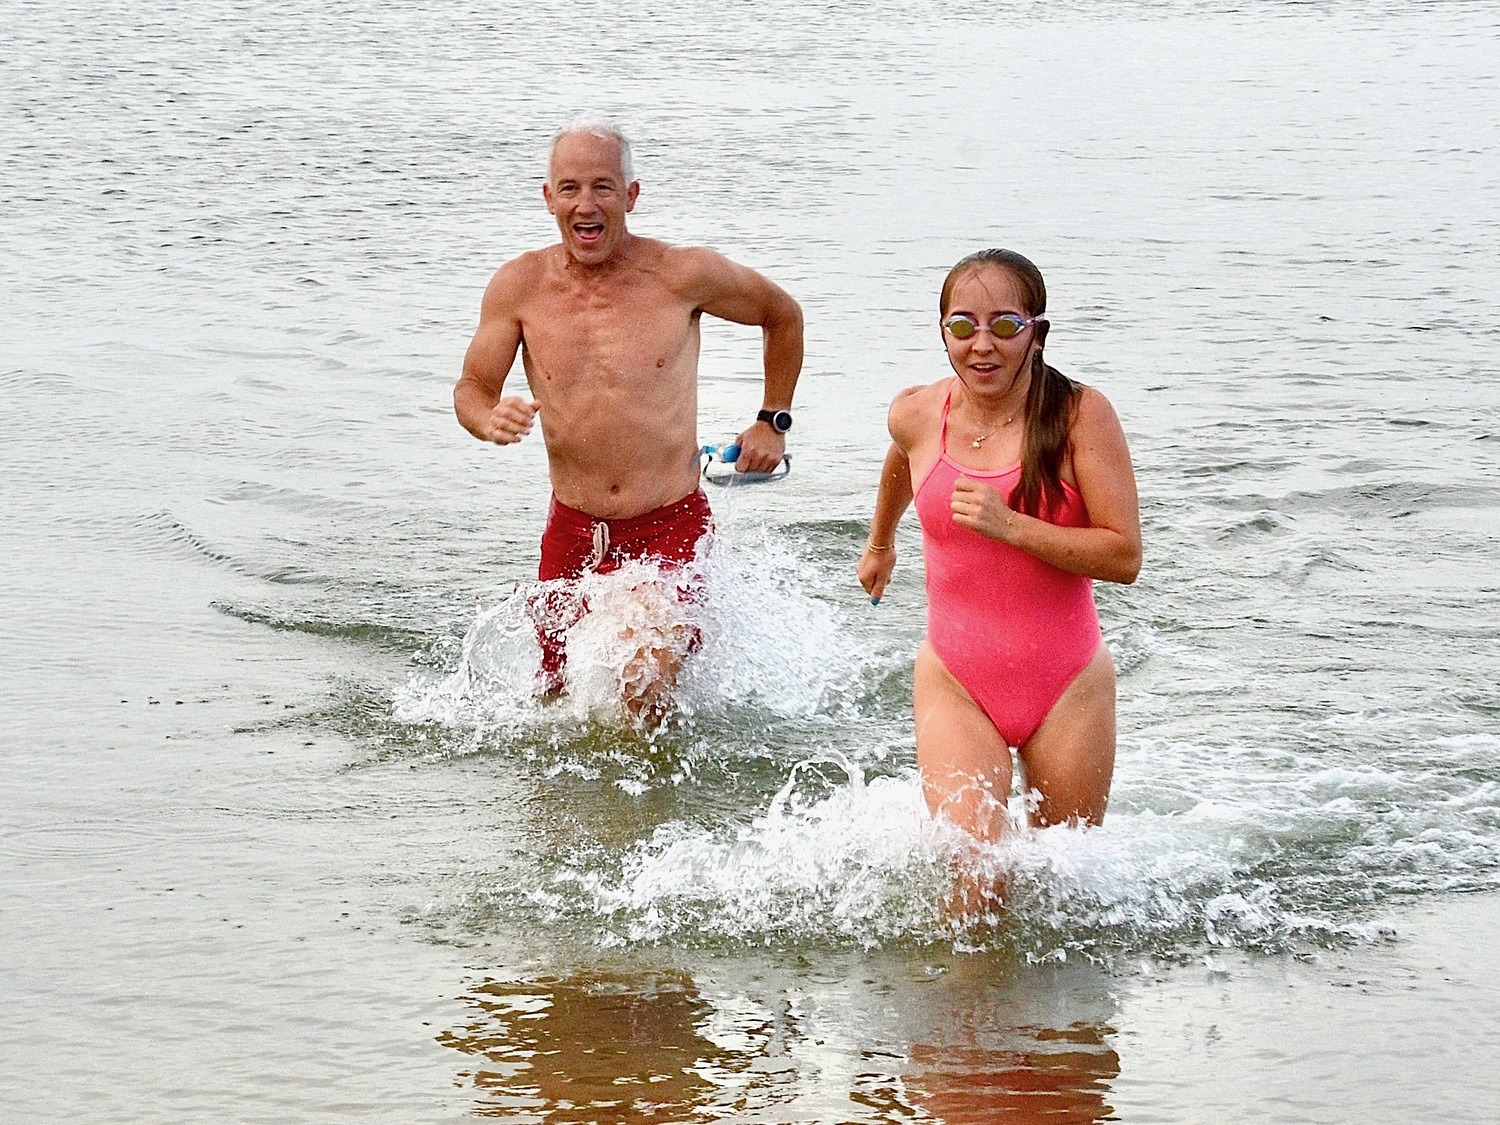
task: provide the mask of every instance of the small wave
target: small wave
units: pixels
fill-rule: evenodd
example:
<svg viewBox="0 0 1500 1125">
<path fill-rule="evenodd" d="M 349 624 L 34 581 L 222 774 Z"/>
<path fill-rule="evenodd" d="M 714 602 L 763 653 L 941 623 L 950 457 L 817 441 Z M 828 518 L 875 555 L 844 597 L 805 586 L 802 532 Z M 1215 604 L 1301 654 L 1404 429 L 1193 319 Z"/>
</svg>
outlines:
<svg viewBox="0 0 1500 1125">
<path fill-rule="evenodd" d="M 168 511 L 159 510 L 130 519 L 129 528 L 141 539 L 134 549 L 143 549 L 152 554 L 167 551 L 180 558 L 208 562 L 238 575 L 282 585 L 309 585 L 321 580 L 319 576 L 304 567 L 288 565 L 257 567 L 216 546 Z"/>
<path fill-rule="evenodd" d="M 147 534 L 159 543 L 171 546 L 187 557 L 197 557 L 248 574 L 248 570 L 238 565 L 233 557 L 213 546 L 167 511 L 157 511 L 140 516 L 132 521 L 133 529 Z"/>
<path fill-rule="evenodd" d="M 370 644 L 405 653 L 419 648 L 426 636 L 417 630 L 361 621 L 344 621 L 302 614 L 292 614 L 216 601 L 210 606 L 226 615 L 251 624 L 261 625 L 276 631 L 298 632 L 310 635 Z"/>
</svg>

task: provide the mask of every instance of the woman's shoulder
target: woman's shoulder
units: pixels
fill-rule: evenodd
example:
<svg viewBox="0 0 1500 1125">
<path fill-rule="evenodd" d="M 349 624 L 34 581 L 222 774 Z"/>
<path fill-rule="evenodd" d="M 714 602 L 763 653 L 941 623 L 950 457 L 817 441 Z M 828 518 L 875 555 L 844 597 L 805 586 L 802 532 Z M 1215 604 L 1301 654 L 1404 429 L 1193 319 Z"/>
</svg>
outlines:
<svg viewBox="0 0 1500 1125">
<path fill-rule="evenodd" d="M 1111 461 L 1122 456 L 1129 462 L 1128 443 L 1121 421 L 1109 399 L 1096 388 L 1080 385 L 1075 401 L 1074 415 L 1071 423 L 1068 442 L 1071 466 L 1076 474 L 1080 460 L 1097 461 L 1101 456 Z"/>
<path fill-rule="evenodd" d="M 909 437 L 937 422 L 951 379 L 943 379 L 934 383 L 907 387 L 896 394 L 890 406 L 888 421 L 892 437 L 904 445 L 903 435 Z"/>
<path fill-rule="evenodd" d="M 1120 424 L 1113 406 L 1107 397 L 1098 388 L 1077 382 L 1072 425 L 1074 430 L 1090 431 L 1101 427 L 1118 428 Z"/>
<path fill-rule="evenodd" d="M 907 387 L 898 392 L 892 401 L 893 408 L 898 404 L 920 405 L 922 400 L 931 399 L 940 404 L 946 395 L 947 390 L 953 381 L 951 377 L 946 377 L 929 384 L 921 384 Z"/>
</svg>

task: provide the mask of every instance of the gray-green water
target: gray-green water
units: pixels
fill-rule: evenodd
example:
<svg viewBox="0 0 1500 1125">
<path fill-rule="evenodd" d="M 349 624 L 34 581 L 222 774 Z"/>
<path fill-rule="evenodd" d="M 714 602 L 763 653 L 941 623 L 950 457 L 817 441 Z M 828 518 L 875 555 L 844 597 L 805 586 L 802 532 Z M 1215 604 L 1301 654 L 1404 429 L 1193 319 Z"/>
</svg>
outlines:
<svg viewBox="0 0 1500 1125">
<path fill-rule="evenodd" d="M 1500 392 L 1500 113 L 1500 19 L 1484 4 L 1222 4 L 607 6 L 115 4 L 80 9 L 1 0 L 0 491 L 0 718 L 1 1098 L 18 1120 L 642 1120 L 851 1121 L 1028 1119 L 1027 1081 L 1077 1120 L 1196 1121 L 1208 1089 L 1164 1073 L 1150 967 L 1249 955 L 1259 972 L 1338 975 L 1334 960 L 1404 936 L 1402 919 L 1496 886 L 1500 865 Z M 553 237 L 538 189 L 546 138 L 580 108 L 616 114 L 637 138 L 640 233 L 716 247 L 781 281 L 805 305 L 809 343 L 787 483 L 713 494 L 723 531 L 711 631 L 684 693 L 685 721 L 650 740 L 577 701 L 542 711 L 525 702 L 527 642 L 511 599 L 531 579 L 547 490 L 539 442 L 504 451 L 472 441 L 453 422 L 448 396 L 486 278 L 502 260 Z M 1143 499 L 1148 564 L 1137 586 L 1097 591 L 1121 675 L 1121 752 L 1108 828 L 1020 841 L 1005 853 L 1019 890 L 999 934 L 950 933 L 935 912 L 948 841 L 921 817 L 912 771 L 908 669 L 924 613 L 915 529 L 904 528 L 898 586 L 873 610 L 852 580 L 895 390 L 945 372 L 932 321 L 941 273 L 962 253 L 992 243 L 1023 249 L 1049 276 L 1052 361 L 1107 391 L 1131 434 Z M 759 403 L 756 334 L 719 324 L 705 333 L 702 438 L 732 435 Z M 1247 1079 L 1242 1104 L 1272 1121 L 1363 1120 L 1392 1106 L 1388 1087 L 1308 1072 L 1314 1093 L 1282 1097 Z M 1469 1100 L 1389 1066 L 1383 1077 L 1454 1120 L 1484 1118 Z M 1402 1022 L 1437 1028 L 1446 970 L 1424 962 Z M 1493 1026 L 1465 1045 L 1492 1060 Z"/>
</svg>

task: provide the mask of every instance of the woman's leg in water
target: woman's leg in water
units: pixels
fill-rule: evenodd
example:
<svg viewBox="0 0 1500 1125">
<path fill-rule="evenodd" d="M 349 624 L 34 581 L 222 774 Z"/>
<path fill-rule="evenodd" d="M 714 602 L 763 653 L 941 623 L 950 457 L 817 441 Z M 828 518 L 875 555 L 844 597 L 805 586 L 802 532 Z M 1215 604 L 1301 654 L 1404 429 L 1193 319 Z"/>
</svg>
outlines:
<svg viewBox="0 0 1500 1125">
<path fill-rule="evenodd" d="M 1012 784 L 1011 749 L 984 712 L 925 641 L 917 654 L 914 672 L 914 704 L 917 760 L 926 802 L 934 817 L 940 814 L 981 841 L 996 842 L 1007 830 L 1006 808 Z"/>
<path fill-rule="evenodd" d="M 1077 821 L 1097 826 L 1103 821 L 1112 779 L 1116 748 L 1116 680 L 1113 662 L 1107 649 L 1102 643 L 1090 661 L 1066 688 L 1036 732 L 1018 752 L 1026 788 L 1040 796 L 1030 818 L 1037 827 Z"/>
</svg>

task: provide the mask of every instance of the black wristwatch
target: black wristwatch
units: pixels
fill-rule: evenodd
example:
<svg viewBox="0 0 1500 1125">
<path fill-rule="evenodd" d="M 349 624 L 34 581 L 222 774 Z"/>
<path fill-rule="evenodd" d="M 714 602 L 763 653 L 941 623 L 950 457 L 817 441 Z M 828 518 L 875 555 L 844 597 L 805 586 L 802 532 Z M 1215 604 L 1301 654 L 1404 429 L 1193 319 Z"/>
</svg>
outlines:
<svg viewBox="0 0 1500 1125">
<path fill-rule="evenodd" d="M 757 420 L 765 422 L 772 426 L 779 433 L 784 434 L 788 432 L 792 425 L 792 414 L 786 410 L 771 411 L 767 410 L 760 410 L 757 415 Z"/>
</svg>

